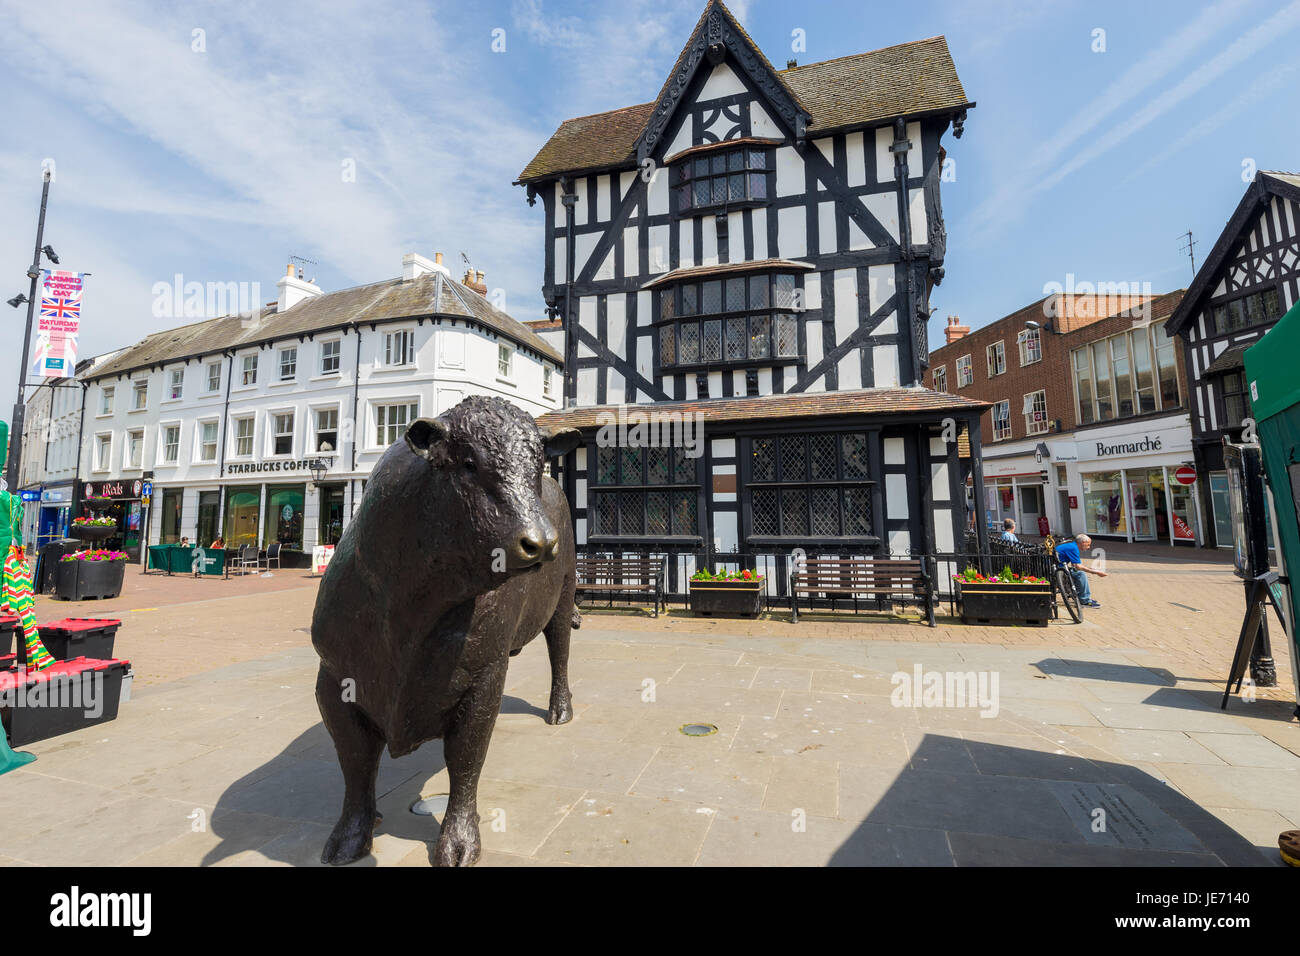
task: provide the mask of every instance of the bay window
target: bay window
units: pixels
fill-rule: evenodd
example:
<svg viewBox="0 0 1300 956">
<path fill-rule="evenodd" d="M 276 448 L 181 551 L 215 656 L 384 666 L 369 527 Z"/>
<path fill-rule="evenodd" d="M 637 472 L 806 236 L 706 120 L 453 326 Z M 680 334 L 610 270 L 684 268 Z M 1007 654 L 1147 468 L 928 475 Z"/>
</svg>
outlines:
<svg viewBox="0 0 1300 956">
<path fill-rule="evenodd" d="M 798 362 L 800 355 L 797 285 L 796 275 L 788 273 L 765 273 L 760 275 L 725 277 L 683 282 L 659 292 L 658 330 L 659 364 L 662 369 L 685 369 L 760 361 L 766 364 Z"/>
</svg>

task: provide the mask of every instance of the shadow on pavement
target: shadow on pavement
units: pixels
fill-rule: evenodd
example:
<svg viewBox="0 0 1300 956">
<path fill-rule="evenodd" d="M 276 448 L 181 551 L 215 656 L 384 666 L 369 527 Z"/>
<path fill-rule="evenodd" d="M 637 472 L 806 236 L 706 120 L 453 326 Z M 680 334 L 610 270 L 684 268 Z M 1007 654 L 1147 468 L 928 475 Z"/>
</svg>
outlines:
<svg viewBox="0 0 1300 956">
<path fill-rule="evenodd" d="M 343 777 L 334 752 L 333 743 L 322 723 L 316 723 L 269 761 L 230 784 L 218 800 L 209 825 L 222 842 L 207 853 L 200 865 L 209 866 L 252 850 L 269 860 L 300 866 L 318 865 L 324 844 L 341 811 L 344 790 Z M 408 807 L 421 796 L 421 787 L 444 768 L 442 741 L 429 741 L 412 754 L 394 760 L 386 751 L 381 759 L 377 786 L 378 808 L 384 819 L 375 828 L 376 843 L 382 835 L 429 842 L 437 840 L 439 823 L 433 818 L 411 814 Z M 354 866 L 377 866 L 374 854 L 357 861 Z"/>
<path fill-rule="evenodd" d="M 857 794 L 841 794 L 841 801 L 854 798 L 870 808 L 855 832 L 834 852 L 829 865 L 1052 866 L 1260 866 L 1269 862 L 1253 844 L 1169 785 L 1134 767 L 1066 754 L 927 734 L 913 755 L 908 768 L 893 776 L 864 774 Z"/>
</svg>

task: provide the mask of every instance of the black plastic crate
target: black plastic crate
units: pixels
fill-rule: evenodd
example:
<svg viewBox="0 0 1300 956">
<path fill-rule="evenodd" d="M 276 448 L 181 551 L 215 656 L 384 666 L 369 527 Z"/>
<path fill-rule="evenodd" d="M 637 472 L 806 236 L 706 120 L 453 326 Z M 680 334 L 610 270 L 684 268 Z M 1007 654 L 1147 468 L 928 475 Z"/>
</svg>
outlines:
<svg viewBox="0 0 1300 956">
<path fill-rule="evenodd" d="M 0 721 L 9 740 L 10 747 L 15 748 L 116 719 L 122 697 L 124 681 L 130 674 L 130 663 L 123 660 L 92 660 L 78 658 L 57 663 L 43 671 L 27 673 L 22 666 L 15 671 L 0 670 Z"/>
<path fill-rule="evenodd" d="M 116 619 L 68 618 L 39 626 L 40 640 L 54 659 L 62 661 L 83 657 L 90 659 L 112 660 L 115 637 L 122 621 Z M 25 643 L 19 640 L 17 651 L 20 665 L 26 662 Z"/>
</svg>

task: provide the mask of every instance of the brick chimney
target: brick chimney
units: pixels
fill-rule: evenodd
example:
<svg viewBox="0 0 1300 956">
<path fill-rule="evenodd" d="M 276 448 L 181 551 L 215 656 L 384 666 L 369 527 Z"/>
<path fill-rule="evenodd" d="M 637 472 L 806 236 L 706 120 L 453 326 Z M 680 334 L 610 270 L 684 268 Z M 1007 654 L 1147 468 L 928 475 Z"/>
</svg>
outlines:
<svg viewBox="0 0 1300 956">
<path fill-rule="evenodd" d="M 486 298 L 488 290 L 484 280 L 484 273 L 481 271 L 467 270 L 461 283 Z"/>
<path fill-rule="evenodd" d="M 287 311 L 303 300 L 320 296 L 323 294 L 321 289 L 312 282 L 308 282 L 301 277 L 301 270 L 296 270 L 294 264 L 290 263 L 287 268 L 286 275 L 277 280 L 278 298 L 277 312 L 282 313 Z"/>
<path fill-rule="evenodd" d="M 970 333 L 970 328 L 960 324 L 959 316 L 951 315 L 947 319 L 947 325 L 944 330 L 947 344 L 951 344 Z"/>
</svg>

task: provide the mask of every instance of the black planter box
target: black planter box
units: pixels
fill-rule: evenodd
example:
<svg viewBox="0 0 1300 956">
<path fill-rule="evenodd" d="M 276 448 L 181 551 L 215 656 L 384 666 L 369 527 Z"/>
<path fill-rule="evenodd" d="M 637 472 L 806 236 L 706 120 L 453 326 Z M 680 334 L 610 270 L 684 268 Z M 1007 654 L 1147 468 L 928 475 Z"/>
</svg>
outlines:
<svg viewBox="0 0 1300 956">
<path fill-rule="evenodd" d="M 1007 626 L 1025 625 L 1034 626 L 1047 626 L 1052 610 L 1052 590 L 1050 584 L 1036 585 L 1018 585 L 999 582 L 958 582 L 958 595 L 961 607 L 961 616 L 964 624 Z"/>
<path fill-rule="evenodd" d="M 716 614 L 728 616 L 755 617 L 762 611 L 763 581 L 691 581 L 689 587 L 690 607 L 695 616 L 710 616 Z"/>
<path fill-rule="evenodd" d="M 69 528 L 69 535 L 74 538 L 90 542 L 97 542 L 106 540 L 116 534 L 118 530 L 116 525 L 105 525 L 101 526 L 81 525 L 74 525 Z"/>
<path fill-rule="evenodd" d="M 20 620 L 16 615 L 0 615 L 0 657 L 10 654 L 13 650 L 15 634 L 20 626 Z"/>
<path fill-rule="evenodd" d="M 118 714 L 124 682 L 130 673 L 130 663 L 123 660 L 93 660 L 79 658 L 72 661 L 60 662 L 43 671 L 28 673 L 21 667 L 15 671 L 0 670 L 0 723 L 9 739 L 10 748 L 15 748 L 115 719 Z"/>
<path fill-rule="evenodd" d="M 57 580 L 56 595 L 59 599 L 70 600 L 99 599 L 116 597 L 121 593 L 127 560 L 95 561 L 74 560 L 60 561 Z"/>
<path fill-rule="evenodd" d="M 40 639 L 51 656 L 60 661 L 70 660 L 80 657 L 105 660 L 112 659 L 115 636 L 122 621 L 115 619 L 69 618 L 39 626 Z M 25 664 L 25 644 L 20 641 L 16 652 L 18 663 Z"/>
</svg>

